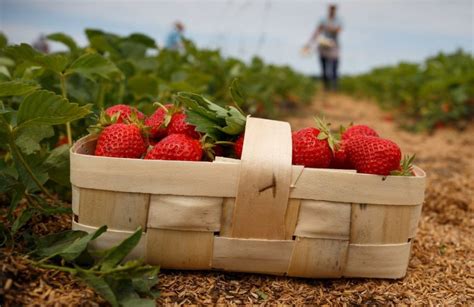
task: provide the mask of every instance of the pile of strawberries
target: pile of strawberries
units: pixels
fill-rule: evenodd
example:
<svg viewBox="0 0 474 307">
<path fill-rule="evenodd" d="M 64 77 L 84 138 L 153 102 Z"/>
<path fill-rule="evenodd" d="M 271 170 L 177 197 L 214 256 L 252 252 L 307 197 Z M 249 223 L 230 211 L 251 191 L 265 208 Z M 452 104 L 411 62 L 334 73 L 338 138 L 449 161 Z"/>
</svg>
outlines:
<svg viewBox="0 0 474 307">
<path fill-rule="evenodd" d="M 241 158 L 244 139 L 243 132 L 238 135 L 232 135 L 223 140 L 209 139 L 203 129 L 198 128 L 190 123 L 185 108 L 171 104 L 159 106 L 153 114 L 147 117 L 135 108 L 125 105 L 115 105 L 105 110 L 105 114 L 101 116 L 100 130 L 94 155 L 112 157 L 191 161 L 212 160 L 215 155 L 223 155 L 236 158 Z M 321 120 L 316 119 L 316 127 L 310 127 L 299 130 L 292 133 L 292 146 L 293 164 L 314 168 L 354 169 L 361 173 L 384 175 L 413 175 L 411 164 L 414 157 L 407 157 L 402 160 L 401 150 L 398 145 L 389 140 L 380 138 L 377 132 L 365 125 L 352 125 L 346 129 L 341 129 L 338 134 L 331 133 L 328 125 Z"/>
</svg>

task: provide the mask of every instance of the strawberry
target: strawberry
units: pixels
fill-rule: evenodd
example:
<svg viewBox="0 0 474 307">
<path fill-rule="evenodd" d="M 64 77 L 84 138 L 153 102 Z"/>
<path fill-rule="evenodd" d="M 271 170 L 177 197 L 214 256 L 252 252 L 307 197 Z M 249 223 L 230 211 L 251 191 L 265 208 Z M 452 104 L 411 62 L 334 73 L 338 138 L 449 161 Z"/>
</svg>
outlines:
<svg viewBox="0 0 474 307">
<path fill-rule="evenodd" d="M 203 150 L 200 141 L 192 138 L 187 135 L 181 134 L 171 134 L 164 138 L 159 142 L 146 154 L 145 159 L 166 160 L 198 161 L 200 161 L 203 155 Z"/>
<path fill-rule="evenodd" d="M 167 135 L 166 128 L 166 118 L 169 113 L 169 111 L 173 108 L 173 104 L 166 104 L 168 105 L 161 106 L 150 116 L 145 120 L 145 125 L 150 127 L 150 138 L 155 139 L 161 139 Z"/>
<path fill-rule="evenodd" d="M 343 132 L 341 138 L 342 140 L 346 140 L 358 135 L 374 136 L 377 137 L 379 136 L 376 131 L 369 127 L 365 125 L 352 125 Z"/>
<path fill-rule="evenodd" d="M 336 147 L 335 149 L 333 158 L 330 165 L 330 168 L 341 169 L 353 169 L 353 167 L 350 163 L 348 159 L 347 154 L 345 147 L 345 141 L 341 141 Z"/>
<path fill-rule="evenodd" d="M 173 114 L 169 123 L 167 130 L 168 135 L 175 134 L 185 134 L 192 138 L 196 139 L 200 139 L 200 134 L 196 131 L 195 130 L 196 127 L 190 124 L 188 124 L 186 120 L 187 118 L 186 114 L 181 112 L 180 112 Z"/>
<path fill-rule="evenodd" d="M 100 134 L 96 144 L 95 155 L 98 156 L 117 157 L 124 158 L 140 158 L 146 151 L 146 144 L 139 127 L 134 124 L 116 123 L 104 128 Z"/>
<path fill-rule="evenodd" d="M 244 139 L 244 134 L 242 133 L 237 139 L 234 144 L 234 151 L 237 157 L 238 158 L 240 159 L 242 154 Z"/>
<path fill-rule="evenodd" d="M 110 107 L 105 110 L 105 113 L 110 117 L 118 116 L 117 117 L 116 123 L 121 123 L 125 121 L 130 121 L 131 119 L 132 112 L 136 113 L 138 119 L 141 120 L 145 118 L 144 114 L 136 109 L 137 108 L 126 105 L 122 104 L 118 104 Z"/>
<path fill-rule="evenodd" d="M 363 135 L 350 138 L 345 144 L 345 148 L 350 162 L 359 173 L 375 174 L 387 176 L 393 171 L 398 170 L 400 166 L 401 152 L 397 144 L 389 140 L 373 136 L 366 136 Z"/>
<path fill-rule="evenodd" d="M 292 133 L 292 145 L 293 165 L 304 165 L 305 167 L 324 168 L 329 167 L 332 157 L 332 153 L 327 137 L 323 138 L 324 137 L 320 130 L 312 127 L 308 127 Z M 319 137 L 321 133 L 322 137 Z"/>
</svg>

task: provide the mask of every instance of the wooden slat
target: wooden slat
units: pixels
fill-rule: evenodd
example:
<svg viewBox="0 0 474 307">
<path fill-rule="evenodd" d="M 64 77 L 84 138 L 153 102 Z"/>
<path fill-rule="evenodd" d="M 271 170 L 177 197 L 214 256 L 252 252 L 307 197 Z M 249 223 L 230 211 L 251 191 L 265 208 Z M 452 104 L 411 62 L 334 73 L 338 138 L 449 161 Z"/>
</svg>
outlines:
<svg viewBox="0 0 474 307">
<path fill-rule="evenodd" d="M 97 226 L 107 225 L 109 228 L 119 230 L 135 230 L 140 225 L 145 231 L 148 212 L 149 200 L 149 194 L 116 192 L 81 188 L 79 191 L 79 222 L 84 225 Z"/>
<path fill-rule="evenodd" d="M 350 242 L 357 244 L 374 244 L 397 243 L 405 243 L 412 235 L 420 213 L 421 205 L 413 206 L 395 206 L 379 205 L 357 204 L 352 204 Z"/>
<path fill-rule="evenodd" d="M 147 263 L 158 265 L 163 268 L 176 269 L 210 269 L 212 254 L 214 236 L 212 232 L 192 231 L 168 230 L 149 228 L 147 232 L 147 244 L 146 259 Z"/>
<path fill-rule="evenodd" d="M 301 237 L 349 240 L 351 216 L 351 204 L 322 201 L 302 200 L 300 210 L 298 221 L 295 232 L 295 235 Z"/>
<path fill-rule="evenodd" d="M 317 239 L 309 238 L 301 238 L 297 237 L 296 241 L 287 275 L 297 277 L 322 278 L 334 278 L 341 277 L 347 254 L 348 240 Z"/>
<path fill-rule="evenodd" d="M 240 163 L 221 163 L 149 160 L 99 157 L 77 153 L 83 147 L 92 148 L 95 143 L 94 137 L 88 136 L 78 141 L 71 150 L 71 182 L 78 187 L 85 188 L 129 192 L 194 196 L 235 197 L 237 193 L 238 181 L 240 173 Z M 387 205 L 412 205 L 421 204 L 424 198 L 425 174 L 420 168 L 414 167 L 417 176 L 410 177 L 394 176 L 380 176 L 325 169 L 316 169 L 306 168 L 301 172 L 302 166 L 292 166 L 292 188 L 290 192 L 290 198 Z"/>
<path fill-rule="evenodd" d="M 422 211 L 422 203 L 421 205 L 415 206 L 414 210 L 411 215 L 410 222 L 409 238 L 414 238 L 417 232 L 419 221 Z"/>
<path fill-rule="evenodd" d="M 403 243 L 404 244 L 369 245 L 349 244 L 346 267 L 343 272 L 343 277 L 359 277 L 382 278 L 389 278 L 394 279 L 404 277 L 408 266 L 411 243 Z"/>
<path fill-rule="evenodd" d="M 72 210 L 73 214 L 78 215 L 79 215 L 79 211 L 80 195 L 80 188 L 77 187 L 73 185 L 71 186 L 72 190 Z"/>
<path fill-rule="evenodd" d="M 291 179 L 291 165 L 292 157 L 291 130 L 288 123 L 254 118 L 247 118 L 243 148 L 240 175 L 232 223 L 231 236 L 235 238 L 255 238 L 281 240 L 285 238 L 285 216 L 288 202 Z"/>
<path fill-rule="evenodd" d="M 147 226 L 151 228 L 168 229 L 199 231 L 207 231 L 216 232 L 220 231 L 220 227 L 222 211 L 222 198 L 190 196 L 151 195 Z"/>
<path fill-rule="evenodd" d="M 105 250 L 115 246 L 133 234 L 133 231 L 125 231 L 109 229 L 107 231 L 97 238 L 89 243 L 89 245 L 93 251 Z M 137 245 L 125 259 L 125 260 L 140 259 L 144 259 L 147 246 L 146 233 L 142 233 L 142 237 Z M 72 226 L 72 230 L 79 230 L 84 231 L 90 233 L 96 231 L 99 227 L 93 227 L 81 224 L 73 221 Z"/>
<path fill-rule="evenodd" d="M 232 219 L 233 211 L 235 207 L 235 198 L 224 198 L 222 209 L 221 223 L 220 236 L 225 237 L 230 237 L 231 231 Z"/>
<path fill-rule="evenodd" d="M 294 235 L 298 219 L 301 201 L 302 200 L 296 199 L 290 199 L 288 203 L 287 209 L 285 217 L 285 235 L 284 239 L 287 240 L 292 240 Z"/>
<path fill-rule="evenodd" d="M 343 202 L 398 205 L 413 205 L 420 204 L 424 201 L 425 179 L 425 174 L 421 169 L 415 168 L 419 176 L 408 177 L 396 176 L 380 176 L 365 174 L 342 172 L 334 172 L 322 169 L 317 169 L 305 168 L 291 193 L 291 198 L 310 199 Z"/>
<path fill-rule="evenodd" d="M 228 271 L 234 271 L 264 273 L 282 275 L 286 273 L 295 241 L 272 240 L 240 239 L 232 238 L 215 237 L 214 242 L 214 249 L 212 263 L 212 268 L 216 269 L 220 269 Z"/>
</svg>

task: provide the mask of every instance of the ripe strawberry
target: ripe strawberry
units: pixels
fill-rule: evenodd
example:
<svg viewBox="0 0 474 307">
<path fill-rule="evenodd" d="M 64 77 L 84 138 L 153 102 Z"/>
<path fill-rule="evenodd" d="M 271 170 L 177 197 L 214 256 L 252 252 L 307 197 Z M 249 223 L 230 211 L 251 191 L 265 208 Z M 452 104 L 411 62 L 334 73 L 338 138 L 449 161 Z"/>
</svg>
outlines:
<svg viewBox="0 0 474 307">
<path fill-rule="evenodd" d="M 203 153 L 202 147 L 200 141 L 183 134 L 171 134 L 164 138 L 159 142 L 146 154 L 145 159 L 168 160 L 196 161 L 200 161 L 202 157 Z"/>
<path fill-rule="evenodd" d="M 117 123 L 106 127 L 101 132 L 97 141 L 95 152 L 96 156 L 118 157 L 125 158 L 140 158 L 146 151 L 146 144 L 140 130 L 136 125 L 132 124 Z"/>
<path fill-rule="evenodd" d="M 136 113 L 138 119 L 141 120 L 145 117 L 143 113 L 139 111 L 134 107 L 122 104 L 118 104 L 110 107 L 105 110 L 105 112 L 108 116 L 112 117 L 115 116 L 113 115 L 118 116 L 116 122 L 117 123 L 121 123 L 125 121 L 129 121 L 131 118 L 132 112 Z"/>
<path fill-rule="evenodd" d="M 345 148 L 350 162 L 359 173 L 375 174 L 384 176 L 389 175 L 391 171 L 398 170 L 400 166 L 401 152 L 397 144 L 389 140 L 373 136 L 356 136 L 349 139 L 345 144 Z"/>
<path fill-rule="evenodd" d="M 184 113 L 179 112 L 172 115 L 170 123 L 169 124 L 167 130 L 168 135 L 175 134 L 183 134 L 187 135 L 192 138 L 196 139 L 200 139 L 200 134 L 196 131 L 195 130 L 196 127 L 186 122 L 187 115 Z"/>
<path fill-rule="evenodd" d="M 329 167 L 332 157 L 332 153 L 327 137 L 323 139 L 318 137 L 321 131 L 312 127 L 308 127 L 292 133 L 293 165 L 304 165 L 305 167 L 324 168 Z"/>
<path fill-rule="evenodd" d="M 167 135 L 166 128 L 166 116 L 170 113 L 168 112 L 173 106 L 173 104 L 168 104 L 163 107 L 159 107 L 154 113 L 145 120 L 145 125 L 150 127 L 150 138 L 155 139 L 161 139 Z"/>
<path fill-rule="evenodd" d="M 244 139 L 244 134 L 242 133 L 237 139 L 234 144 L 234 151 L 237 157 L 238 158 L 240 159 L 242 154 Z"/>
<path fill-rule="evenodd" d="M 342 134 L 341 138 L 342 140 L 346 140 L 358 135 L 374 136 L 377 137 L 379 136 L 376 131 L 369 127 L 365 125 L 353 125 L 346 129 Z"/>
<path fill-rule="evenodd" d="M 337 147 L 336 145 L 336 148 L 334 152 L 333 158 L 330 165 L 330 168 L 341 169 L 352 169 L 354 168 L 349 161 L 345 147 L 345 141 L 341 141 Z"/>
</svg>

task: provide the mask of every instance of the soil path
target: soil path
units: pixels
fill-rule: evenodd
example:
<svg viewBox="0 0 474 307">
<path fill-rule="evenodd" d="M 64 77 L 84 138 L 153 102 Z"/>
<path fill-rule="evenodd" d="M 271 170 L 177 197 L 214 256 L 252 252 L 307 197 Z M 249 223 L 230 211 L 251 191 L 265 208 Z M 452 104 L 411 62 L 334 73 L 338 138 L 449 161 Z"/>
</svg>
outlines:
<svg viewBox="0 0 474 307">
<path fill-rule="evenodd" d="M 428 173 L 428 184 L 425 202 L 417 236 L 414 242 L 407 276 L 401 280 L 347 279 L 316 280 L 280 277 L 252 274 L 205 272 L 186 272 L 166 271 L 161 273 L 159 285 L 162 294 L 156 303 L 203 304 L 317 304 L 421 304 L 466 305 L 474 303 L 474 205 L 473 201 L 474 181 L 474 122 L 462 132 L 450 129 L 439 130 L 432 134 L 413 134 L 399 129 L 395 123 L 373 103 L 340 95 L 319 95 L 311 106 L 300 112 L 301 116 L 287 117 L 294 129 L 313 125 L 312 116 L 323 113 L 334 127 L 351 122 L 366 124 L 376 129 L 382 137 L 390 138 L 400 145 L 404 153 L 417 154 L 416 163 Z M 25 267 L 24 281 L 17 280 L 17 292 L 6 296 L 11 304 L 34 303 L 47 305 L 57 303 L 93 305 L 104 302 L 92 292 L 62 273 L 35 269 Z M 70 219 L 62 222 L 70 226 Z M 12 258 L 10 264 L 16 260 Z"/>
</svg>

